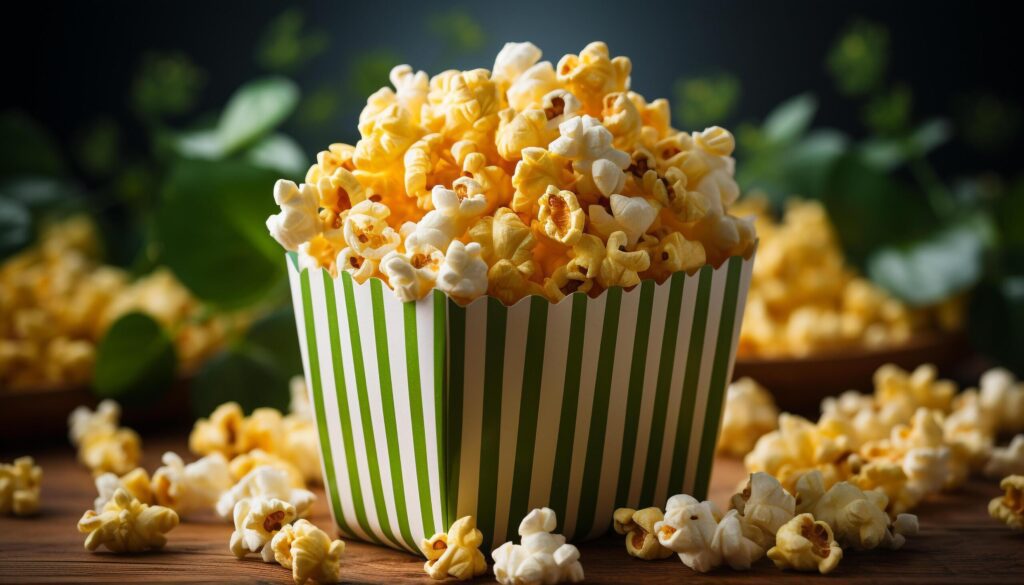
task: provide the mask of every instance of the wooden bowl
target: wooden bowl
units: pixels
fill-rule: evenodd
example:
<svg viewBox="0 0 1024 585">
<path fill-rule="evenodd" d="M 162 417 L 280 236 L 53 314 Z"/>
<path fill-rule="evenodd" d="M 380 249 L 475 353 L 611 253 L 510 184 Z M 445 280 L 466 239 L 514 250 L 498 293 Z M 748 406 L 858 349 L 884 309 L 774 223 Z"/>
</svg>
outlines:
<svg viewBox="0 0 1024 585">
<path fill-rule="evenodd" d="M 803 357 L 737 357 L 734 370 L 734 380 L 748 375 L 771 391 L 781 411 L 799 414 L 816 418 L 823 398 L 851 389 L 870 393 L 873 388 L 872 378 L 875 371 L 884 364 L 892 363 L 909 370 L 925 363 L 932 363 L 946 376 L 969 351 L 963 334 L 930 333 L 916 336 L 901 346 L 878 349 L 852 349 L 824 352 Z"/>
</svg>

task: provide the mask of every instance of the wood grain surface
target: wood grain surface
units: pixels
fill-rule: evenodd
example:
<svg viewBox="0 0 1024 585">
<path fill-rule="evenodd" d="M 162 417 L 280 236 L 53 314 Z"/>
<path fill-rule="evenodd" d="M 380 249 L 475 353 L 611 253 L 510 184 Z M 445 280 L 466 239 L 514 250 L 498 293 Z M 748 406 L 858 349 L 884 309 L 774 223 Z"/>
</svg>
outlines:
<svg viewBox="0 0 1024 585">
<path fill-rule="evenodd" d="M 781 572 L 764 558 L 749 573 L 720 569 L 707 574 L 694 573 L 675 558 L 647 563 L 627 556 L 621 538 L 613 534 L 579 546 L 588 583 L 630 584 L 709 583 L 1024 583 L 1024 533 L 1014 533 L 987 517 L 987 501 L 1000 492 L 994 482 L 974 480 L 958 493 L 934 498 L 919 508 L 921 533 L 902 550 L 847 554 L 834 574 L 824 577 L 813 574 Z M 169 534 L 167 549 L 151 553 L 128 555 L 86 552 L 75 526 L 82 513 L 91 506 L 95 493 L 90 474 L 75 463 L 71 447 L 53 447 L 31 453 L 44 468 L 42 513 L 29 519 L 0 518 L 0 583 L 132 582 L 137 583 L 291 583 L 289 572 L 278 565 L 262 563 L 257 557 L 237 560 L 227 549 L 231 527 L 210 514 L 190 518 Z M 343 563 L 343 583 L 433 583 L 422 571 L 422 559 L 385 548 L 349 541 Z M 717 460 L 712 478 L 711 498 L 723 505 L 745 474 L 739 461 Z M 158 465 L 161 452 L 170 449 L 185 453 L 185 432 L 172 436 L 145 438 L 145 467 L 151 471 Z M 313 521 L 330 532 L 327 507 L 321 492 L 314 513 Z M 10 445 L 0 446 L 0 458 L 7 462 L 24 452 L 10 452 Z M 489 575 L 474 582 L 493 582 Z"/>
</svg>

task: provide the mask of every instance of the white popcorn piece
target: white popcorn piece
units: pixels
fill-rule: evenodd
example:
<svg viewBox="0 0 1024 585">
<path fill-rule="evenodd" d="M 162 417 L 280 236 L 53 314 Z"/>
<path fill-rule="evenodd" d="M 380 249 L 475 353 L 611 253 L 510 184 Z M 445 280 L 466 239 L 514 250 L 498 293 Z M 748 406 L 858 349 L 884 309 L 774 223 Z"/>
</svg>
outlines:
<svg viewBox="0 0 1024 585">
<path fill-rule="evenodd" d="M 379 262 L 373 259 L 365 258 L 359 254 L 351 247 L 345 247 L 338 254 L 336 260 L 337 269 L 347 271 L 357 283 L 363 283 L 375 274 L 379 267 Z M 300 270 L 302 267 L 302 260 L 300 257 Z"/>
<path fill-rule="evenodd" d="M 133 497 L 146 504 L 154 504 L 154 495 L 149 475 L 141 466 L 122 476 L 109 472 L 97 476 L 94 481 L 98 496 L 94 501 L 93 510 L 102 510 L 106 504 L 111 500 L 118 489 L 124 489 Z"/>
<path fill-rule="evenodd" d="M 919 531 L 919 523 L 916 515 L 907 513 L 900 513 L 897 517 L 888 527 L 885 535 L 881 544 L 882 547 L 894 550 L 898 550 L 905 544 L 907 536 L 916 536 Z"/>
<path fill-rule="evenodd" d="M 424 297 L 434 288 L 439 270 L 444 260 L 444 255 L 436 248 L 430 245 L 423 245 L 413 249 L 407 254 L 396 252 L 391 252 L 381 260 L 380 268 L 397 297 L 404 302 L 414 301 Z"/>
<path fill-rule="evenodd" d="M 79 406 L 71 412 L 68 419 L 69 433 L 69 439 L 73 445 L 78 446 L 86 436 L 99 431 L 106 431 L 113 432 L 119 425 L 121 410 L 117 402 L 108 399 L 100 402 L 94 412 L 86 406 Z"/>
<path fill-rule="evenodd" d="M 564 536 L 552 533 L 557 524 L 555 512 L 548 508 L 540 508 L 532 511 L 523 519 L 519 527 L 522 544 L 518 545 L 507 542 L 492 552 L 496 580 L 503 585 L 553 585 L 559 583 L 576 583 L 584 581 L 584 572 L 579 561 L 580 555 L 577 547 L 566 543 Z"/>
<path fill-rule="evenodd" d="M 1011 372 L 1002 368 L 995 368 L 984 373 L 979 382 L 979 397 L 982 408 L 992 415 L 996 426 L 995 431 L 1009 433 L 1024 432 L 1024 382 L 1019 382 Z"/>
<path fill-rule="evenodd" d="M 815 519 L 825 522 L 834 530 L 836 539 L 842 546 L 860 550 L 870 550 L 880 546 L 888 540 L 889 519 L 884 510 L 885 495 L 874 491 L 866 493 L 847 482 L 839 482 L 834 485 L 817 501 L 812 513 Z M 870 498 L 880 496 L 882 505 Z"/>
<path fill-rule="evenodd" d="M 749 570 L 752 564 L 765 555 L 765 548 L 756 541 L 757 535 L 757 530 L 751 530 L 749 524 L 743 521 L 739 514 L 738 510 L 730 510 L 719 522 L 714 534 L 711 544 L 711 548 L 719 552 L 722 561 L 734 570 Z M 774 542 L 774 533 L 771 540 Z"/>
<path fill-rule="evenodd" d="M 543 105 L 545 96 L 561 88 L 553 67 L 549 61 L 543 61 L 531 66 L 516 78 L 515 82 L 511 84 L 506 93 L 509 105 L 518 112 Z"/>
<path fill-rule="evenodd" d="M 833 531 L 827 523 L 815 520 L 811 514 L 804 513 L 795 517 L 780 529 L 776 536 L 777 544 L 766 553 L 778 568 L 802 571 L 817 571 L 822 574 L 827 574 L 837 567 L 843 556 L 842 550 L 834 539 Z"/>
<path fill-rule="evenodd" d="M 542 97 L 541 108 L 545 113 L 547 120 L 546 128 L 552 131 L 558 131 L 561 124 L 582 114 L 582 105 L 578 99 L 569 91 L 562 89 L 556 89 L 549 92 Z"/>
<path fill-rule="evenodd" d="M 586 115 L 563 122 L 559 127 L 560 137 L 554 140 L 548 147 L 551 152 L 573 161 L 573 169 L 582 176 L 580 187 L 586 188 L 592 185 L 602 195 L 609 196 L 621 190 L 627 177 L 623 171 L 632 163 L 629 154 L 612 147 L 613 135 L 595 118 Z"/>
<path fill-rule="evenodd" d="M 802 474 L 797 480 L 795 486 L 797 494 L 795 498 L 795 514 L 801 514 L 808 513 L 812 511 L 826 491 L 824 484 L 824 479 L 820 470 L 814 470 L 810 472 Z"/>
<path fill-rule="evenodd" d="M 390 209 L 382 203 L 367 200 L 359 203 L 351 209 L 345 220 L 343 227 L 345 240 L 355 253 L 367 259 L 378 260 L 397 248 L 401 241 L 401 237 L 398 232 L 388 225 L 385 220 L 391 213 Z"/>
<path fill-rule="evenodd" d="M 486 293 L 488 285 L 487 273 L 488 267 L 485 261 L 481 258 L 482 250 L 480 244 L 475 242 L 464 244 L 458 240 L 454 240 L 449 244 L 444 261 L 437 275 L 437 288 L 447 293 L 457 300 L 468 302 Z"/>
<path fill-rule="evenodd" d="M 389 78 L 395 89 L 395 101 L 408 112 L 414 123 L 419 123 L 421 109 L 426 102 L 429 89 L 429 75 L 423 71 L 414 71 L 407 63 L 393 67 L 389 74 Z"/>
<path fill-rule="evenodd" d="M 629 248 L 634 247 L 656 218 L 659 211 L 658 207 L 641 197 L 634 197 L 612 194 L 610 198 L 611 215 L 602 205 L 593 205 L 589 207 L 590 224 L 597 233 L 606 239 L 614 232 L 621 231 L 626 234 Z"/>
<path fill-rule="evenodd" d="M 212 507 L 225 491 L 229 489 L 233 483 L 227 460 L 221 453 L 214 453 L 186 465 L 180 456 L 172 452 L 166 452 L 162 458 L 163 466 L 155 471 L 152 480 L 152 485 L 156 503 L 174 509 L 179 515 L 184 516 L 192 512 Z"/>
<path fill-rule="evenodd" d="M 491 73 L 491 80 L 506 86 L 513 83 L 525 72 L 540 60 L 542 52 L 538 47 L 529 42 L 506 42 L 497 55 Z"/>
<path fill-rule="evenodd" d="M 477 181 L 465 176 L 456 180 L 451 190 L 440 185 L 434 186 L 431 195 L 434 209 L 430 211 L 416 224 L 408 223 L 402 229 L 405 240 L 405 248 L 409 250 L 426 246 L 431 246 L 438 250 L 446 250 L 453 239 L 460 237 L 471 223 L 486 211 L 488 203 L 482 187 Z"/>
<path fill-rule="evenodd" d="M 86 534 L 85 547 L 89 552 L 103 546 L 115 553 L 134 552 L 161 548 L 167 543 L 165 534 L 177 526 L 180 520 L 178 515 L 171 509 L 160 506 L 149 506 L 132 497 L 126 490 L 117 489 L 112 500 L 99 511 L 88 510 L 80 519 L 77 528 L 80 533 Z"/>
<path fill-rule="evenodd" d="M 307 516 L 316 497 L 312 492 L 304 489 L 292 487 L 288 475 L 285 471 L 269 466 L 261 466 L 252 470 L 221 496 L 216 505 L 216 511 L 224 520 L 232 516 L 235 505 L 243 499 L 250 498 L 280 499 L 288 502 L 294 506 L 298 517 L 303 517 Z"/>
<path fill-rule="evenodd" d="M 309 184 L 297 185 L 293 182 L 282 179 L 277 181 L 274 188 L 274 199 L 281 209 L 280 213 L 270 216 L 267 220 L 266 225 L 271 236 L 287 250 L 293 251 L 322 231 L 322 225 L 319 219 L 319 194 L 315 187 Z"/>
<path fill-rule="evenodd" d="M 676 552 L 683 563 L 690 568 L 699 572 L 707 572 L 722 564 L 722 551 L 711 546 L 718 527 L 719 514 L 711 501 L 699 502 L 689 495 L 675 495 L 667 502 L 664 520 L 655 524 L 654 529 L 662 546 Z"/>
<path fill-rule="evenodd" d="M 987 477 L 999 478 L 1011 475 L 1024 475 L 1024 434 L 1017 434 L 1011 441 L 1008 446 L 993 449 L 990 458 L 985 467 L 984 472 Z"/>
<path fill-rule="evenodd" d="M 296 509 L 289 502 L 274 498 L 246 498 L 237 502 L 233 511 L 234 531 L 230 537 L 229 548 L 236 557 L 243 558 L 249 553 L 260 553 L 262 560 L 267 563 L 274 562 L 274 550 L 268 545 L 281 528 L 296 519 Z"/>
<path fill-rule="evenodd" d="M 764 550 L 774 545 L 775 535 L 780 528 L 794 517 L 796 505 L 794 497 L 786 491 L 777 479 L 765 472 L 757 472 L 750 475 L 744 490 L 732 497 L 731 504 L 741 516 L 744 523 L 752 528 L 752 537 Z"/>
<path fill-rule="evenodd" d="M 292 524 L 284 525 L 272 539 L 269 547 L 273 552 L 275 560 L 284 568 L 291 569 L 293 581 L 298 585 L 311 581 L 315 583 L 335 583 L 340 581 L 340 559 L 345 550 L 345 543 L 340 540 L 332 540 L 325 532 L 306 520 L 301 519 Z"/>
</svg>

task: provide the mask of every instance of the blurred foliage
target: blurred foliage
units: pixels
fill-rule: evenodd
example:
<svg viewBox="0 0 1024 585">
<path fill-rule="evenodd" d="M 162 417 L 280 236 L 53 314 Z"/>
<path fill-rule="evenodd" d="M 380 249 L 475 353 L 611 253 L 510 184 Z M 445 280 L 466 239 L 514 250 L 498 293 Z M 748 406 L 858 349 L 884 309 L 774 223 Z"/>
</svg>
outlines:
<svg viewBox="0 0 1024 585">
<path fill-rule="evenodd" d="M 476 20 L 474 16 L 464 9 L 456 8 L 434 14 L 428 19 L 428 31 L 443 44 L 447 59 L 480 51 L 486 42 L 486 35 L 481 24 Z"/>
<path fill-rule="evenodd" d="M 897 135 L 905 131 L 909 122 L 912 106 L 912 92 L 908 86 L 900 84 L 888 90 L 880 92 L 873 96 L 864 107 L 863 115 L 865 125 L 875 133 L 884 136 L 890 136 Z"/>
<path fill-rule="evenodd" d="M 966 144 L 979 151 L 989 154 L 1005 150 L 1019 135 L 1023 116 L 1020 105 L 1003 99 L 991 93 L 980 92 L 961 97 L 955 104 L 957 130 Z"/>
<path fill-rule="evenodd" d="M 733 75 L 720 73 L 715 75 L 677 80 L 673 87 L 673 109 L 676 123 L 685 128 L 700 129 L 713 124 L 723 124 L 733 112 L 738 102 L 740 93 L 740 83 Z"/>
<path fill-rule="evenodd" d="M 843 94 L 853 97 L 863 96 L 875 90 L 882 83 L 888 63 L 889 37 L 888 31 L 882 26 L 862 19 L 851 24 L 844 32 L 830 50 L 826 59 L 827 68 L 834 78 L 838 88 Z"/>
<path fill-rule="evenodd" d="M 88 174 L 97 177 L 107 176 L 113 172 L 118 162 L 120 130 L 116 122 L 107 116 L 95 120 L 79 133 L 74 145 L 74 152 L 79 166 Z"/>
<path fill-rule="evenodd" d="M 339 91 L 330 87 L 322 86 L 308 93 L 303 97 L 298 110 L 297 119 L 299 123 L 305 127 L 312 128 L 320 127 L 331 121 L 340 111 L 342 104 L 342 98 Z"/>
<path fill-rule="evenodd" d="M 401 55 L 386 49 L 377 49 L 364 52 L 356 55 L 351 59 L 348 77 L 349 96 L 359 102 L 389 83 L 389 73 L 394 66 L 402 63 L 403 59 Z"/>
<path fill-rule="evenodd" d="M 282 73 L 292 73 L 312 59 L 325 51 L 329 45 L 329 36 L 321 30 L 305 30 L 305 15 L 298 8 L 288 8 L 271 21 L 256 47 L 256 60 L 259 65 L 270 71 Z"/>
<path fill-rule="evenodd" d="M 131 102 L 137 114 L 145 120 L 160 119 L 179 116 L 191 112 L 197 104 L 199 95 L 206 81 L 206 73 L 192 62 L 188 57 L 181 53 L 151 53 L 144 56 L 131 88 Z"/>
<path fill-rule="evenodd" d="M 135 312 L 124 315 L 112 324 L 99 344 L 93 382 L 94 389 L 99 397 L 114 399 L 124 404 L 139 404 L 161 397 L 170 386 L 175 374 L 176 364 L 175 348 L 169 334 L 148 314 Z"/>
</svg>

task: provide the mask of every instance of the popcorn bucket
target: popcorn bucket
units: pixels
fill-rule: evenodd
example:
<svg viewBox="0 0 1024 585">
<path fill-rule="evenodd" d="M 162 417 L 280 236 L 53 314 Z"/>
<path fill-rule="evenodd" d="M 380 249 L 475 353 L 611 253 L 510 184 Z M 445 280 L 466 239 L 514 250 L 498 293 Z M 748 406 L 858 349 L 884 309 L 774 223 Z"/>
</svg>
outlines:
<svg viewBox="0 0 1024 585">
<path fill-rule="evenodd" d="M 419 554 L 418 543 L 464 515 L 473 515 L 491 548 L 514 538 L 520 521 L 534 507 L 547 506 L 557 511 L 560 532 L 577 541 L 600 536 L 610 527 L 615 507 L 663 505 L 667 497 L 682 491 L 703 499 L 707 491 L 726 386 L 730 379 L 753 260 L 733 257 L 716 270 L 707 266 L 691 276 L 679 272 L 662 284 L 646 281 L 628 291 L 615 287 L 592 299 L 579 292 L 556 304 L 531 296 L 510 307 L 488 296 L 462 307 L 437 290 L 419 301 L 403 303 L 377 278 L 358 285 L 346 272 L 334 279 L 326 270 L 299 270 L 293 254 L 288 263 L 302 357 L 319 435 L 326 495 L 342 535 Z"/>
</svg>

